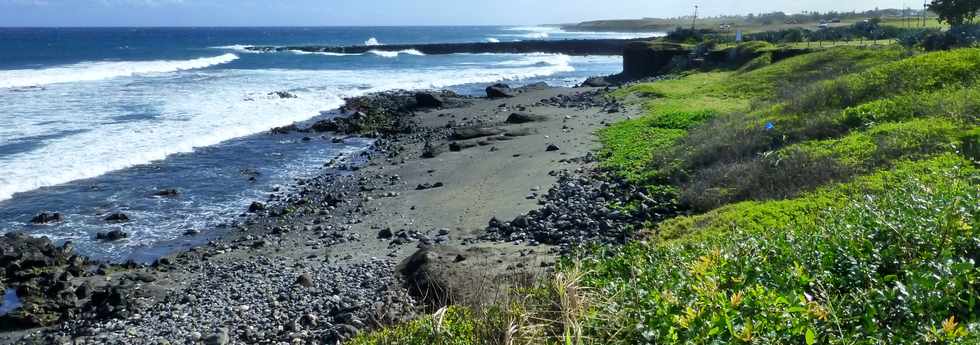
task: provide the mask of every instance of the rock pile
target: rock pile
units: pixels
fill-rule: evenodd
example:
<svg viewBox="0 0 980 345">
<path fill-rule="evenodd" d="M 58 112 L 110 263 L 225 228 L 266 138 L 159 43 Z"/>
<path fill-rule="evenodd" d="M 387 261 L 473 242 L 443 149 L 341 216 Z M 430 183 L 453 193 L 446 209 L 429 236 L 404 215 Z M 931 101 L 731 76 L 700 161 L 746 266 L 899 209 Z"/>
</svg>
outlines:
<svg viewBox="0 0 980 345">
<path fill-rule="evenodd" d="M 100 300 L 92 310 L 126 311 L 117 319 L 81 319 L 69 322 L 38 340 L 55 342 L 73 336 L 78 343 L 121 344 L 140 338 L 140 343 L 202 343 L 225 344 L 230 342 L 255 344 L 302 343 L 334 344 L 374 325 L 407 319 L 413 315 L 412 300 L 401 288 L 389 289 L 397 286 L 393 264 L 381 260 L 345 265 L 312 262 L 302 267 L 296 267 L 274 257 L 263 257 L 239 262 L 204 262 L 191 273 L 198 279 L 190 280 L 188 286 L 169 293 L 162 302 L 148 306 L 126 303 L 127 290 L 116 287 L 99 292 L 92 298 Z"/>
<path fill-rule="evenodd" d="M 557 184 L 552 188 L 541 202 L 542 207 L 507 222 L 492 218 L 480 240 L 523 242 L 533 245 L 541 244 L 558 245 L 565 250 L 577 245 L 589 243 L 623 244 L 630 236 L 630 226 L 643 219 L 658 219 L 675 210 L 674 205 L 668 201 L 659 202 L 645 197 L 635 200 L 642 193 L 630 185 L 601 179 L 596 175 L 575 175 L 562 174 Z M 610 205 L 626 205 L 632 203 L 640 204 L 635 211 L 625 211 L 618 208 L 614 209 Z"/>
</svg>

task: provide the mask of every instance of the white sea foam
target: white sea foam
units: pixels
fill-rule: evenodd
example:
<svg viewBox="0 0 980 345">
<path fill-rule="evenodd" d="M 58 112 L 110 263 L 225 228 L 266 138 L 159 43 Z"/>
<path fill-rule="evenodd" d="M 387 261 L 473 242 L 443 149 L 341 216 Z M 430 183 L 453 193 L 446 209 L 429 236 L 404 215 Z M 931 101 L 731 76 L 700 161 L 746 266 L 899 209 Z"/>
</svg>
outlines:
<svg viewBox="0 0 980 345">
<path fill-rule="evenodd" d="M 415 49 L 406 49 L 408 50 L 392 51 L 372 50 L 368 51 L 368 53 L 387 58 L 393 58 L 397 57 L 402 54 L 408 55 L 421 56 L 425 56 L 425 54 Z"/>
<path fill-rule="evenodd" d="M 12 88 L 38 86 L 62 83 L 94 81 L 145 74 L 174 72 L 186 70 L 199 69 L 231 62 L 238 59 L 237 55 L 229 53 L 219 56 L 186 60 L 127 61 L 119 62 L 87 62 L 64 66 L 41 69 L 11 70 L 0 70 L 0 88 Z"/>
<path fill-rule="evenodd" d="M 378 46 L 382 44 L 374 37 L 372 37 L 367 40 L 364 43 L 365 46 Z"/>
<path fill-rule="evenodd" d="M 262 53 L 262 51 L 251 50 L 247 48 L 255 47 L 252 45 L 245 45 L 238 44 L 234 45 L 209 47 L 212 49 L 225 50 L 229 50 L 234 51 L 240 53 Z"/>
<path fill-rule="evenodd" d="M 393 89 L 426 89 L 473 83 L 487 83 L 547 76 L 574 70 L 567 56 L 550 54 L 513 55 L 513 62 L 496 64 L 485 61 L 478 65 L 434 67 L 393 71 L 389 69 L 311 70 L 235 70 L 221 69 L 149 76 L 124 86 L 109 79 L 84 85 L 60 84 L 30 93 L 0 92 L 0 123 L 17 124 L 0 127 L 0 143 L 75 130 L 84 131 L 47 140 L 31 151 L 0 156 L 0 201 L 17 193 L 101 175 L 113 171 L 165 158 L 171 154 L 184 152 L 303 120 L 342 105 L 342 98 Z M 288 90 L 299 97 L 284 100 L 267 94 L 277 90 Z M 118 120 L 131 115 L 142 115 L 148 113 L 159 114 L 155 117 L 137 120 Z M 24 114 L 29 114 L 30 121 L 24 121 Z"/>
<path fill-rule="evenodd" d="M 549 38 L 564 39 L 628 39 L 652 37 L 660 37 L 665 35 L 665 33 L 659 32 L 607 32 L 585 31 L 568 31 L 564 30 L 559 27 L 549 26 L 524 26 L 520 27 L 513 27 L 504 29 L 505 31 L 518 32 L 523 33 L 506 34 L 502 36 L 529 39 L 545 39 Z"/>
<path fill-rule="evenodd" d="M 571 61 L 571 57 L 567 55 L 561 54 L 536 53 L 532 54 L 519 55 L 519 59 L 501 61 L 493 64 L 499 66 L 527 67 L 558 66 L 564 66 L 569 65 Z"/>
<path fill-rule="evenodd" d="M 485 40 L 489 43 L 500 43 L 500 40 L 496 38 L 492 37 L 489 37 Z"/>
<path fill-rule="evenodd" d="M 289 52 L 294 54 L 301 55 L 312 55 L 333 56 L 358 56 L 363 54 L 340 53 L 330 52 L 309 52 L 300 50 L 296 50 L 292 49 L 294 50 L 289 50 Z"/>
</svg>

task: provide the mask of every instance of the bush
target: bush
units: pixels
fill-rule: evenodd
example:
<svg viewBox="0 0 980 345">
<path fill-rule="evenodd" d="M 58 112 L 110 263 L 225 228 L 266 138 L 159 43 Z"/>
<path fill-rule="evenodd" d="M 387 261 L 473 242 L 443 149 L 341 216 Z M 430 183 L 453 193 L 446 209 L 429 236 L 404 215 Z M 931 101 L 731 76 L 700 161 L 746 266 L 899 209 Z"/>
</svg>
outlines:
<svg viewBox="0 0 980 345">
<path fill-rule="evenodd" d="M 924 29 L 909 31 L 899 37 L 899 41 L 902 45 L 910 48 L 914 47 L 918 47 L 928 51 L 945 50 L 976 46 L 980 35 L 980 25 L 971 24 L 969 25 L 961 25 L 953 27 L 946 31 L 935 29 Z"/>
<path fill-rule="evenodd" d="M 696 44 L 704 41 L 706 36 L 715 33 L 713 30 L 701 29 L 695 29 L 680 27 L 678 27 L 666 35 L 665 39 L 670 42 L 683 43 Z"/>
<path fill-rule="evenodd" d="M 584 282 L 602 302 L 593 312 L 585 331 L 594 339 L 603 339 L 603 344 L 672 343 L 711 344 L 735 343 L 784 344 L 836 344 L 859 343 L 915 344 L 927 343 L 972 344 L 979 340 L 974 326 L 980 319 L 980 287 L 976 284 L 980 217 L 980 190 L 977 183 L 978 173 L 971 163 L 950 154 L 926 161 L 904 163 L 894 170 L 865 177 L 851 183 L 819 191 L 794 200 L 735 204 L 702 216 L 677 218 L 658 227 L 661 236 L 674 239 L 632 244 L 620 250 L 598 251 L 582 261 L 587 273 Z"/>
</svg>

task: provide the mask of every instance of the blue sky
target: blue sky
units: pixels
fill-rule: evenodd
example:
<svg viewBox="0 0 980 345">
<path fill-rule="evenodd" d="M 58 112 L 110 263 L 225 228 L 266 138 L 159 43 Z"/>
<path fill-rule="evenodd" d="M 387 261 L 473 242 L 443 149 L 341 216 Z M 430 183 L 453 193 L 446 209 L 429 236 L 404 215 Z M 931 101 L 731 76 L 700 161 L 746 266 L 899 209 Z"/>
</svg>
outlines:
<svg viewBox="0 0 980 345">
<path fill-rule="evenodd" d="M 807 0 L 785 1 L 734 0 L 674 1 L 636 0 L 481 0 L 476 1 L 454 0 L 0 0 L 0 26 L 265 26 L 378 25 L 451 25 L 455 24 L 492 25 L 566 23 L 597 19 L 682 16 L 690 13 L 696 2 L 707 15 L 774 11 L 799 12 L 805 10 L 863 10 L 876 8 L 898 8 L 906 4 L 921 8 L 921 1 L 883 0 Z"/>
</svg>

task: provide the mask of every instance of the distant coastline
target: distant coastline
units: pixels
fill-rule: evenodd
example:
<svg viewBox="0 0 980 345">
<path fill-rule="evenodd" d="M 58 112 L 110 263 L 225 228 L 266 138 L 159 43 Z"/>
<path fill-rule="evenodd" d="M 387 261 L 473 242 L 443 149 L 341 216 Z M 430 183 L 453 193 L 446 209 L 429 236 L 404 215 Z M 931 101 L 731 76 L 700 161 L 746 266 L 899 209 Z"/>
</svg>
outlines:
<svg viewBox="0 0 980 345">
<path fill-rule="evenodd" d="M 317 46 L 313 45 L 301 46 L 255 46 L 245 47 L 246 50 L 258 52 L 278 52 L 295 51 L 311 53 L 359 54 L 375 51 L 393 52 L 408 51 L 418 52 L 427 55 L 437 55 L 467 53 L 475 54 L 490 53 L 524 54 L 529 53 L 548 53 L 572 55 L 621 55 L 626 45 L 630 42 L 646 40 L 651 38 L 640 38 L 636 39 L 579 39 L 546 41 L 542 40 L 507 42 L 446 43 L 432 44 L 363 45 L 351 46 Z"/>
</svg>

